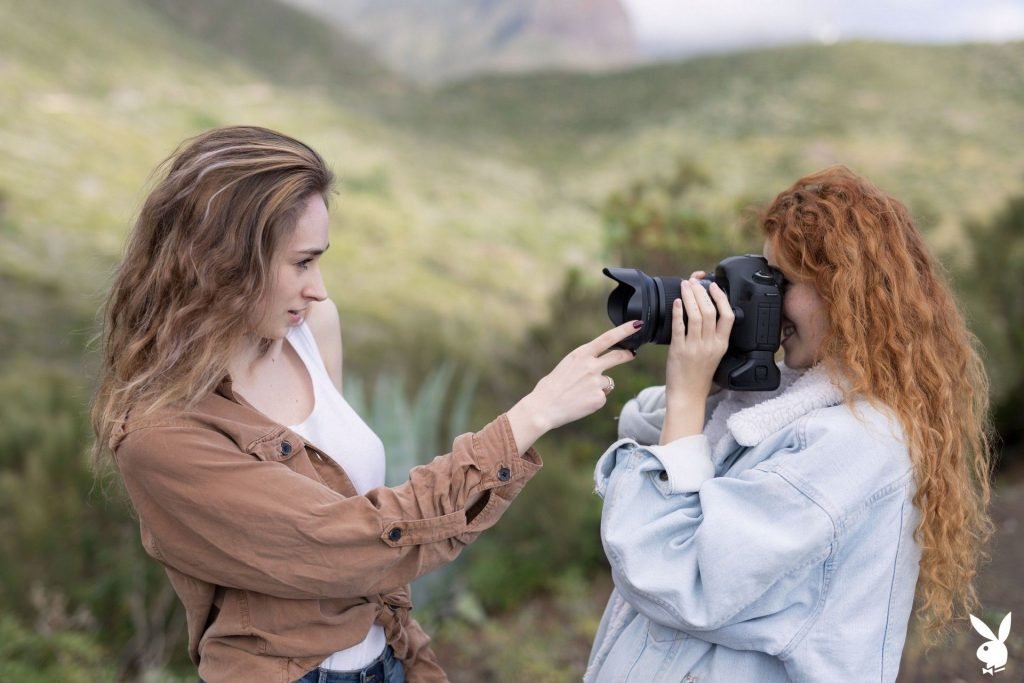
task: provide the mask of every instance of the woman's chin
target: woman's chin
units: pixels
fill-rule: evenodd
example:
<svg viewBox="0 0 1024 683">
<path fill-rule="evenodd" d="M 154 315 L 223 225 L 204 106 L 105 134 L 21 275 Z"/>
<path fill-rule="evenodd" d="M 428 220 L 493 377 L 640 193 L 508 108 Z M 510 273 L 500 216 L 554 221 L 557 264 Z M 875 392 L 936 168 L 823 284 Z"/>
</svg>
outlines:
<svg viewBox="0 0 1024 683">
<path fill-rule="evenodd" d="M 813 362 L 808 362 L 801 358 L 798 353 L 791 353 L 784 351 L 783 362 L 789 369 L 798 370 L 806 369 L 812 366 Z"/>
</svg>

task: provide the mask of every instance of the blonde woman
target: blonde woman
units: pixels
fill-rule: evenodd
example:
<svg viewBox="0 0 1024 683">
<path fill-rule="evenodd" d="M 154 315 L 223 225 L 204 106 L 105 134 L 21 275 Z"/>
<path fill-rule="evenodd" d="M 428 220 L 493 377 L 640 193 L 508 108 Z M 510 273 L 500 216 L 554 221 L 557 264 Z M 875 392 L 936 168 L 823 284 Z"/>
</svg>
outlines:
<svg viewBox="0 0 1024 683">
<path fill-rule="evenodd" d="M 447 681 L 411 611 L 408 582 L 446 563 L 495 522 L 542 464 L 532 445 L 544 432 L 599 410 L 614 384 L 603 372 L 634 357 L 629 351 L 608 349 L 637 330 L 628 322 L 573 351 L 529 394 L 479 432 L 458 437 L 450 453 L 411 471 L 408 483 L 385 488 L 383 444 L 342 398 L 342 344 L 338 314 L 324 287 L 319 262 L 329 246 L 327 203 L 334 178 L 321 157 L 305 144 L 274 131 L 249 126 L 211 130 L 183 144 L 171 158 L 140 212 L 105 306 L 104 343 L 100 380 L 92 411 L 98 464 L 112 456 L 138 515 L 143 546 L 164 568 L 186 611 L 190 655 L 206 683 L 255 682 Z"/>
<path fill-rule="evenodd" d="M 992 527 L 987 512 L 990 466 L 987 430 L 987 382 L 975 345 L 940 270 L 903 205 L 841 165 L 805 177 L 777 196 L 763 218 L 765 258 L 789 280 L 783 302 L 783 383 L 772 393 L 712 392 L 712 374 L 727 345 L 734 314 L 721 292 L 684 281 L 676 307 L 664 387 L 650 388 L 628 403 L 620 420 L 620 440 L 600 459 L 595 478 L 604 500 L 602 538 L 615 583 L 591 653 L 586 681 L 895 681 L 910 617 L 915 602 L 926 633 L 933 636 L 955 617 L 964 617 L 976 600 L 973 582 L 980 553 Z M 690 327 L 684 330 L 681 309 L 686 308 Z"/>
</svg>

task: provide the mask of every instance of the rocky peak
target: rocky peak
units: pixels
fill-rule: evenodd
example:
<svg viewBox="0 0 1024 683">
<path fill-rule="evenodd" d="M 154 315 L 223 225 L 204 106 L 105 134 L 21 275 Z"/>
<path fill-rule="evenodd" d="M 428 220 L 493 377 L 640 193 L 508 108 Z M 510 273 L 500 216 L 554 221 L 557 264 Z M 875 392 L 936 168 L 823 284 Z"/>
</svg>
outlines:
<svg viewBox="0 0 1024 683">
<path fill-rule="evenodd" d="M 517 72 L 547 69 L 601 69 L 618 67 L 633 63 L 637 57 L 633 28 L 628 14 L 621 0 L 283 0 L 328 21 L 360 39 L 383 60 L 399 71 L 421 80 L 436 81 L 463 77 L 482 72 Z"/>
</svg>

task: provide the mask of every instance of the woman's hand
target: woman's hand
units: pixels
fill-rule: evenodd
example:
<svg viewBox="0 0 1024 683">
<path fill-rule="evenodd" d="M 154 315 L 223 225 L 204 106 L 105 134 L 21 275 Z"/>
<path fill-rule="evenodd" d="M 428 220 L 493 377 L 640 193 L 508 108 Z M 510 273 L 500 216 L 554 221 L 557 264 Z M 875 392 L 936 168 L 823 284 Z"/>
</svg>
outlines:
<svg viewBox="0 0 1024 683">
<path fill-rule="evenodd" d="M 632 360 L 635 356 L 634 352 L 623 349 L 609 349 L 637 332 L 642 324 L 638 321 L 630 321 L 611 329 L 566 355 L 551 372 L 539 381 L 533 391 L 521 400 L 507 413 L 520 454 L 524 453 L 546 432 L 589 415 L 604 406 L 608 395 L 614 387 L 614 382 L 604 374 L 609 369 Z"/>
<path fill-rule="evenodd" d="M 662 443 L 703 432 L 704 403 L 711 389 L 713 374 L 726 351 L 735 316 L 725 293 L 713 282 L 707 291 L 700 285 L 695 277 L 681 283 L 681 298 L 674 301 L 672 337 L 666 365 L 666 418 L 662 433 Z M 687 323 L 682 322 L 685 308 Z"/>
</svg>

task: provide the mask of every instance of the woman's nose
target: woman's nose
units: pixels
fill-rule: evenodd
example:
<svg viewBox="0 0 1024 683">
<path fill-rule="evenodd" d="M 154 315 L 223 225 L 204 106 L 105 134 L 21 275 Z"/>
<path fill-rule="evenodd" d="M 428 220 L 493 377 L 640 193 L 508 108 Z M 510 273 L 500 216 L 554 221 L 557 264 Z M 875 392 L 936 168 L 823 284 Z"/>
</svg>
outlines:
<svg viewBox="0 0 1024 683">
<path fill-rule="evenodd" d="M 321 273 L 317 271 L 310 282 L 308 283 L 303 292 L 303 297 L 317 301 L 324 301 L 327 297 L 327 293 Z"/>
</svg>

